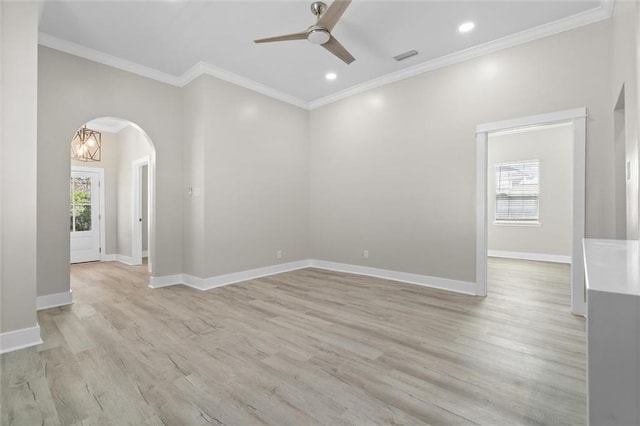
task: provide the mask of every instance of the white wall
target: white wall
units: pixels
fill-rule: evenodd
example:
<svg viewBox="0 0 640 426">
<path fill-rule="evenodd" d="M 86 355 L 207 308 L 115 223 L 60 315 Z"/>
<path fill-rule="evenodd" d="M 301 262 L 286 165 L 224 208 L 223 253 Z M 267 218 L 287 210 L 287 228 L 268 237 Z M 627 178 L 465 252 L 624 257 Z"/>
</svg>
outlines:
<svg viewBox="0 0 640 426">
<path fill-rule="evenodd" d="M 488 250 L 570 257 L 572 253 L 572 220 L 573 126 L 566 125 L 538 127 L 522 131 L 489 134 L 488 145 L 488 204 Z M 495 223 L 495 173 L 496 165 L 502 163 L 535 159 L 540 160 L 539 215 L 539 225 L 525 225 L 503 224 Z"/>
<path fill-rule="evenodd" d="M 116 231 L 117 227 L 117 212 L 116 208 L 117 204 L 117 167 L 118 155 L 117 134 L 101 131 L 101 160 L 96 162 L 86 162 L 75 160 L 71 160 L 71 165 L 74 166 L 100 168 L 104 169 L 105 182 L 102 183 L 105 194 L 105 244 L 104 253 L 108 255 L 117 253 L 117 235 Z M 69 144 L 75 132 L 68 137 Z"/>
<path fill-rule="evenodd" d="M 590 237 L 609 237 L 613 235 L 613 155 L 609 52 L 611 23 L 605 21 L 525 44 L 387 85 L 311 111 L 311 253 L 314 258 L 466 281 L 475 282 L 475 208 L 475 131 L 478 124 L 580 107 L 588 107 L 586 234 Z M 369 250 L 369 259 L 363 259 L 363 249 Z"/>
<path fill-rule="evenodd" d="M 35 2 L 0 2 L 0 333 L 30 328 L 37 325 L 35 312 L 36 302 L 36 234 L 38 227 L 36 215 L 36 178 L 37 172 L 36 155 L 37 133 L 37 10 Z M 64 203 L 68 203 L 68 173 L 67 169 L 67 193 Z M 0 351 L 7 342 L 1 340 Z M 65 227 L 68 233 L 68 217 Z"/>
<path fill-rule="evenodd" d="M 143 133 L 133 126 L 129 125 L 117 134 L 118 152 L 117 170 L 118 174 L 117 193 L 117 253 L 121 255 L 131 257 L 132 253 L 133 229 L 133 171 L 132 166 L 133 162 L 147 156 L 151 156 L 152 152 L 152 148 L 149 142 Z"/>
<path fill-rule="evenodd" d="M 186 256 L 193 255 L 192 259 L 185 259 L 186 273 L 203 278 L 308 258 L 308 176 L 308 112 L 301 109 L 212 77 L 204 76 L 187 86 L 185 112 L 201 111 L 186 120 L 193 127 L 186 132 L 185 153 L 192 160 L 185 166 L 185 209 L 191 216 L 185 218 L 185 239 L 190 242 L 185 251 Z M 276 250 L 282 250 L 283 258 L 276 259 Z M 186 192 L 188 186 L 194 189 L 191 197 Z M 201 258 L 204 264 L 197 264 Z"/>
<path fill-rule="evenodd" d="M 155 81 L 44 47 L 40 46 L 38 60 L 38 244 L 38 296 L 69 291 L 68 179 L 70 167 L 69 138 L 77 128 L 89 120 L 99 117 L 115 117 L 128 120 L 138 125 L 147 133 L 155 147 L 155 186 L 161 189 L 155 198 L 155 239 L 150 248 L 154 255 L 154 275 L 168 275 L 182 273 L 182 109 L 180 89 Z"/>
</svg>

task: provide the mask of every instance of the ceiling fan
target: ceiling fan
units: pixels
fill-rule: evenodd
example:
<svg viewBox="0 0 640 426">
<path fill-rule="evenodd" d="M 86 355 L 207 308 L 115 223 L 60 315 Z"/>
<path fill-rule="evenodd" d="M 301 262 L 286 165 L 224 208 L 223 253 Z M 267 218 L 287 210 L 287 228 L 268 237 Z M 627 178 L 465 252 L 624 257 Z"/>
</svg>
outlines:
<svg viewBox="0 0 640 426">
<path fill-rule="evenodd" d="M 311 4 L 311 11 L 317 18 L 316 24 L 312 25 L 302 32 L 255 40 L 254 43 L 262 43 L 306 39 L 311 43 L 320 45 L 336 56 L 347 64 L 352 63 L 355 59 L 331 34 L 331 32 L 346 9 L 352 0 L 334 0 L 332 4 L 328 7 L 325 3 L 318 1 Z"/>
</svg>

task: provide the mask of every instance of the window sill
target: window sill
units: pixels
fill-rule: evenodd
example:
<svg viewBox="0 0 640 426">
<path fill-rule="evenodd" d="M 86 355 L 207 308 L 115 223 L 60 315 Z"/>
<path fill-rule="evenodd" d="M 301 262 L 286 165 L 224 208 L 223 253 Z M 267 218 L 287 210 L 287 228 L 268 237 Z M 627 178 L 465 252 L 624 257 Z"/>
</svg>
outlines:
<svg viewBox="0 0 640 426">
<path fill-rule="evenodd" d="M 542 223 L 538 221 L 495 221 L 494 220 L 493 225 L 500 226 L 507 226 L 528 227 L 541 227 Z"/>
</svg>

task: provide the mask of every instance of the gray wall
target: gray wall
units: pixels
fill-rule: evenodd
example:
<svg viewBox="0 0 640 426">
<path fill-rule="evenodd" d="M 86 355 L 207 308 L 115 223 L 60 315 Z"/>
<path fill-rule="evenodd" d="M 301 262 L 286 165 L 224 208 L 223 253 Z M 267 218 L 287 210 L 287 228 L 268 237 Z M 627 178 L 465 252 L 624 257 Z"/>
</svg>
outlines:
<svg viewBox="0 0 640 426">
<path fill-rule="evenodd" d="M 573 125 L 539 127 L 523 131 L 490 134 L 488 144 L 488 203 L 488 249 L 493 250 L 567 256 L 572 256 L 572 207 Z M 540 160 L 539 225 L 500 224 L 495 222 L 495 166 L 500 163 L 535 159 Z"/>
<path fill-rule="evenodd" d="M 205 231 L 205 214 L 204 201 L 205 195 L 203 191 L 205 163 L 204 158 L 205 128 L 206 117 L 204 84 L 206 79 L 200 78 L 191 83 L 183 89 L 184 124 L 183 133 L 183 207 L 184 214 L 183 227 L 183 272 L 198 277 L 205 277 L 204 267 L 205 261 L 204 235 Z M 191 187 L 191 195 L 187 189 Z"/>
<path fill-rule="evenodd" d="M 36 232 L 38 227 L 36 209 L 37 77 L 37 10 L 36 3 L 0 2 L 0 200 L 0 333 L 36 326 Z M 65 204 L 68 213 L 68 172 L 67 168 Z M 68 216 L 65 230 L 68 236 Z"/>
<path fill-rule="evenodd" d="M 635 117 L 633 114 L 629 114 L 629 119 L 636 124 L 637 138 L 639 138 L 638 134 L 640 134 L 640 109 L 637 105 L 640 99 L 640 86 L 639 82 L 640 78 L 640 7 L 636 2 L 636 18 L 635 16 L 636 39 L 635 47 L 636 53 L 636 64 L 634 68 L 632 65 L 632 70 L 628 78 L 636 78 L 636 90 L 635 94 L 636 100 L 636 112 Z M 640 186 L 639 189 L 639 208 L 638 219 L 640 223 Z M 638 172 L 640 175 L 640 147 L 638 150 L 639 162 Z M 640 141 L 638 141 L 639 147 L 640 145 Z"/>
<path fill-rule="evenodd" d="M 609 52 L 611 23 L 606 21 L 511 48 L 381 87 L 311 111 L 311 253 L 314 258 L 475 282 L 475 155 L 475 131 L 478 124 L 585 106 L 589 108 L 587 152 L 587 179 L 586 234 L 591 237 L 609 237 L 613 235 L 613 155 Z M 369 250 L 369 260 L 363 260 L 363 249 Z"/>
<path fill-rule="evenodd" d="M 86 162 L 75 160 L 71 160 L 71 165 L 74 166 L 100 168 L 104 169 L 105 181 L 103 185 L 105 193 L 105 243 L 104 254 L 117 254 L 117 236 L 116 232 L 117 226 L 117 195 L 118 191 L 117 184 L 117 165 L 118 157 L 117 134 L 101 131 L 101 161 L 95 162 Z M 70 143 L 73 134 L 68 137 Z"/>
<path fill-rule="evenodd" d="M 639 197 L 638 126 L 638 90 L 637 85 L 638 75 L 638 49 L 640 45 L 637 38 L 638 28 L 638 2 L 616 1 L 612 21 L 612 30 L 610 54 L 611 70 L 611 90 L 606 104 L 612 116 L 618 97 L 624 85 L 624 93 L 625 107 L 623 120 L 624 132 L 624 160 L 630 162 L 631 168 L 631 178 L 626 179 L 625 163 L 617 164 L 616 172 L 625 184 L 625 198 L 619 197 L 616 203 L 617 215 L 618 220 L 626 220 L 626 239 L 639 239 L 638 217 Z M 614 140 L 613 131 L 610 138 Z"/>
<path fill-rule="evenodd" d="M 132 256 L 133 217 L 132 218 L 133 204 L 133 171 L 132 166 L 133 162 L 147 156 L 151 156 L 152 152 L 152 148 L 145 135 L 136 128 L 132 126 L 128 126 L 117 133 L 118 153 L 117 171 L 118 175 L 117 194 L 117 254 L 123 255 L 128 257 Z M 153 266 L 157 266 L 155 261 Z"/>
<path fill-rule="evenodd" d="M 197 254 L 189 262 L 185 261 L 185 272 L 200 277 L 208 277 L 308 258 L 308 187 L 308 112 L 257 93 L 211 77 L 202 76 L 187 87 L 185 111 L 202 110 L 187 120 L 192 126 L 185 138 L 185 151 L 192 161 L 185 165 L 186 187 L 190 186 L 194 189 L 191 196 L 185 192 L 185 209 L 191 216 L 185 218 L 185 238 L 189 238 L 191 246 L 184 253 Z M 283 259 L 276 259 L 276 250 L 282 250 Z M 203 259 L 204 265 L 197 265 L 197 259 Z M 196 253 L 203 249 L 203 258 Z"/>
<path fill-rule="evenodd" d="M 149 136 L 156 150 L 156 163 L 155 186 L 162 189 L 155 199 L 156 233 L 150 249 L 154 254 L 154 275 L 168 275 L 182 272 L 182 150 L 181 142 L 182 116 L 180 89 L 158 82 L 40 46 L 38 60 L 38 243 L 38 296 L 69 291 L 69 271 L 68 200 L 68 182 L 70 165 L 69 142 L 76 129 L 90 119 L 104 116 L 123 118 L 139 125 Z"/>
</svg>

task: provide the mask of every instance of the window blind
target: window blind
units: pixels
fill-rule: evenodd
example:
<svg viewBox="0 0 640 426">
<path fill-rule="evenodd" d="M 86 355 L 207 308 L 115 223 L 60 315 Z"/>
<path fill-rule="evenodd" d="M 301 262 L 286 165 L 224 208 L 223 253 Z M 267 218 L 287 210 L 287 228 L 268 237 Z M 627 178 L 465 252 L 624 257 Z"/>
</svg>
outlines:
<svg viewBox="0 0 640 426">
<path fill-rule="evenodd" d="M 516 161 L 496 165 L 496 206 L 495 221 L 537 221 L 539 209 L 539 160 Z"/>
</svg>

